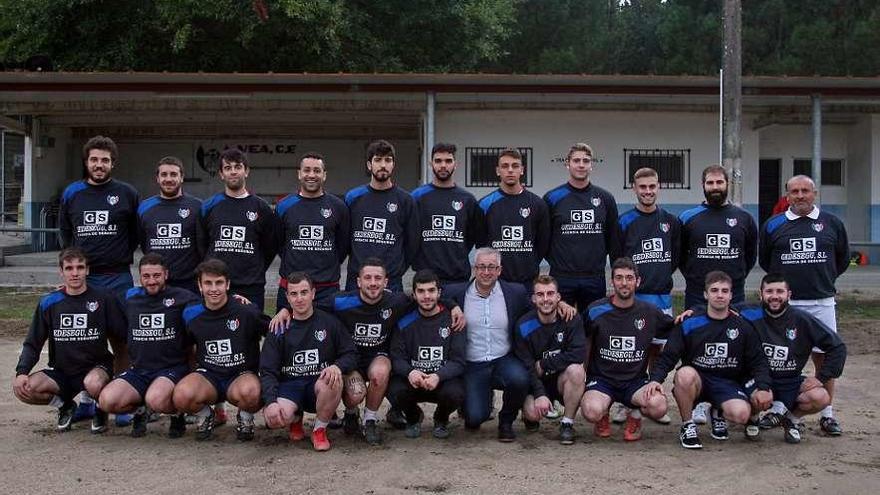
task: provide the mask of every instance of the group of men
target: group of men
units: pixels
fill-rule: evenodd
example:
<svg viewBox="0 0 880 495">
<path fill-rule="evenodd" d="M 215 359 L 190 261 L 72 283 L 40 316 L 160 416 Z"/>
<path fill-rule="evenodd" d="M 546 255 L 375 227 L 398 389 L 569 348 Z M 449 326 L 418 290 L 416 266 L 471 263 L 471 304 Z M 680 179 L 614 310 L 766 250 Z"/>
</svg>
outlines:
<svg viewBox="0 0 880 495">
<path fill-rule="evenodd" d="M 848 265 L 848 243 L 842 222 L 814 205 L 816 190 L 810 178 L 796 175 L 786 184 L 791 209 L 768 220 L 759 235 L 752 216 L 727 201 L 728 174 L 721 166 L 709 166 L 701 174 L 706 202 L 676 217 L 657 205 L 660 180 L 653 168 L 639 169 L 632 180 L 637 206 L 619 217 L 614 195 L 592 183 L 593 151 L 587 144 L 575 143 L 566 154 L 567 182 L 540 197 L 523 187 L 523 158 L 515 148 L 502 150 L 496 167 L 500 188 L 480 200 L 454 183 L 456 146 L 438 143 L 431 152 L 432 182 L 407 193 L 393 182 L 396 153 L 391 143 L 376 140 L 367 147 L 366 166 L 371 181 L 339 198 L 326 192 L 327 164 L 317 152 L 304 154 L 298 166 L 299 191 L 280 200 L 275 209 L 247 190 L 248 156 L 234 147 L 222 153 L 219 174 L 225 190 L 203 202 L 183 193 L 184 165 L 174 156 L 161 159 L 155 172 L 160 194 L 140 202 L 132 187 L 110 177 L 119 155 L 111 139 L 97 136 L 84 145 L 85 178 L 64 190 L 61 206 L 63 288 L 41 299 L 16 370 L 14 392 L 22 401 L 59 407 L 58 429 L 70 428 L 77 394 L 99 400 L 91 431 L 104 431 L 107 413 L 134 413 L 132 435 L 144 435 L 149 411 L 172 415 L 170 436 L 183 435 L 187 413 L 197 416 L 197 439 L 209 438 L 218 419 L 213 405 L 227 401 L 238 407 L 238 439 L 254 438 L 253 414 L 262 408 L 268 428 L 288 428 L 291 439 L 303 439 L 302 412 L 316 412 L 312 442 L 317 450 L 329 449 L 326 431 L 340 402 L 344 404 L 343 428 L 375 445 L 383 441 L 376 413 L 385 398 L 392 404 L 387 419 L 418 438 L 424 416 L 418 402 L 436 402 L 432 435 L 449 437 L 449 415 L 459 409 L 467 429 L 476 430 L 492 416 L 494 389 L 504 392 L 498 418 L 498 440 L 515 441 L 514 423 L 521 410 L 526 430 L 535 430 L 557 400 L 564 405 L 559 434 L 562 444 L 574 443 L 577 409 L 602 437 L 610 436 L 609 406 L 616 401 L 629 409 L 623 438 L 636 441 L 641 435 L 641 415 L 664 421 L 668 404 L 661 383 L 677 362 L 674 393 L 682 417 L 681 444 L 689 448 L 700 447 L 693 410 L 701 401 L 712 404 L 712 437 L 726 439 L 726 420 L 746 424 L 747 437 L 755 438 L 760 427 L 785 426 L 785 440 L 798 441 L 800 416 L 822 409 L 822 430 L 833 435 L 841 431 L 829 408 L 834 379 L 841 373 L 846 350 L 835 334 L 834 282 Z M 768 273 L 761 285 L 762 307 L 729 310 L 744 300 L 744 279 L 758 259 Z M 277 254 L 281 259 L 276 315 L 272 322 L 263 314 L 266 270 Z M 686 307 L 696 310 L 678 326 L 672 320 L 672 273 L 679 268 L 686 278 Z M 813 346 L 828 354 L 816 360 L 817 379 L 798 379 Z M 134 287 L 129 264 L 138 245 L 145 254 L 138 264 L 140 287 Z M 47 339 L 50 353 L 48 369 L 30 374 Z M 411 297 L 403 294 L 402 275 L 415 268 Z M 605 266 L 612 260 L 612 294 L 606 298 Z M 339 292 L 342 264 L 348 260 L 345 292 Z M 547 259 L 550 275 L 540 275 L 540 263 Z"/>
</svg>

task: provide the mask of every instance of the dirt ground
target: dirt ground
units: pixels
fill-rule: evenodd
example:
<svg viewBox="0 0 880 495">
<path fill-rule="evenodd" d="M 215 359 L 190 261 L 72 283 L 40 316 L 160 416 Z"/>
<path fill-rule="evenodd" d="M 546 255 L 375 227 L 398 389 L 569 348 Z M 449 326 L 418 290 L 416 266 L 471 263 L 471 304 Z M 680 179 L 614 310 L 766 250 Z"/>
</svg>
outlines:
<svg viewBox="0 0 880 495">
<path fill-rule="evenodd" d="M 580 435 L 576 445 L 565 447 L 556 442 L 556 422 L 544 421 L 540 433 L 526 434 L 517 422 L 518 442 L 503 445 L 495 440 L 495 421 L 487 423 L 479 433 L 469 434 L 454 416 L 452 438 L 443 442 L 430 437 L 429 427 L 420 440 L 407 440 L 400 431 L 386 430 L 386 445 L 374 449 L 337 431 L 331 432 L 332 450 L 326 453 L 313 452 L 308 441 L 290 445 L 284 433 L 259 428 L 255 442 L 237 443 L 231 425 L 217 428 L 214 440 L 198 444 L 190 431 L 183 439 L 171 440 L 166 437 L 167 418 L 151 424 L 146 438 L 130 439 L 127 429 L 113 427 L 101 437 L 89 434 L 86 423 L 76 424 L 71 432 L 57 433 L 54 429 L 55 411 L 48 407 L 30 407 L 16 402 L 10 388 L 25 326 L 8 320 L 0 323 L 0 462 L 3 492 L 20 494 L 93 493 L 213 494 L 338 493 L 500 493 L 582 493 L 586 492 L 625 493 L 809 493 L 880 494 L 880 383 L 875 379 L 880 363 L 880 324 L 871 320 L 849 322 L 841 331 L 852 352 L 834 405 L 846 432 L 841 438 L 821 437 L 814 417 L 808 420 L 809 428 L 800 446 L 784 444 L 781 430 L 766 431 L 758 444 L 745 441 L 740 426 L 732 430 L 729 442 L 713 441 L 702 427 L 703 451 L 686 451 L 677 444 L 677 421 L 666 427 L 646 421 L 643 441 L 625 444 L 617 427 L 612 439 L 598 441 L 581 418 L 576 424 Z"/>
</svg>

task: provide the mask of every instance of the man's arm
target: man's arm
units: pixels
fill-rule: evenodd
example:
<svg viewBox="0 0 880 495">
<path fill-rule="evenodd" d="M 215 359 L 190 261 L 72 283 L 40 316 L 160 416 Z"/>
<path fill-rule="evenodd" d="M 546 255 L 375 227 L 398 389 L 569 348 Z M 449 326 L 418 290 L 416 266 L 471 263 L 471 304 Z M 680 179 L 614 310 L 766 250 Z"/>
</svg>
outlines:
<svg viewBox="0 0 880 495">
<path fill-rule="evenodd" d="M 582 319 L 578 316 L 566 324 L 564 340 L 564 347 L 561 352 L 553 356 L 550 356 L 541 360 L 541 368 L 546 372 L 562 372 L 571 364 L 584 364 L 586 353 L 586 339 Z"/>
<path fill-rule="evenodd" d="M 541 380 L 538 376 L 535 367 L 535 362 L 527 339 L 523 337 L 516 327 L 514 330 L 514 353 L 523 363 L 528 371 L 530 383 L 530 394 L 534 397 L 539 397 L 546 394 Z"/>
<path fill-rule="evenodd" d="M 839 378 L 843 370 L 847 355 L 847 350 L 845 345 L 838 335 L 816 318 L 806 314 L 808 323 L 806 326 L 814 346 L 819 348 L 825 353 L 821 368 L 817 370 L 816 376 L 819 381 L 824 383 L 831 379 Z"/>
<path fill-rule="evenodd" d="M 537 260 L 539 261 L 545 258 L 549 252 L 552 232 L 549 211 L 546 201 L 540 200 L 535 203 L 538 214 L 536 220 L 535 251 Z"/>
<path fill-rule="evenodd" d="M 662 384 L 665 380 L 668 374 L 680 360 L 683 353 L 684 347 L 683 335 L 681 325 L 677 325 L 671 332 L 663 350 L 655 361 L 649 373 L 650 381 L 655 381 Z"/>
<path fill-rule="evenodd" d="M 338 259 L 340 263 L 344 262 L 347 256 L 349 255 L 351 247 L 351 232 L 350 213 L 348 208 L 342 201 L 339 209 L 340 217 L 337 223 L 335 236 L 337 253 Z"/>
<path fill-rule="evenodd" d="M 23 374 L 29 374 L 39 360 L 43 346 L 48 338 L 50 331 L 50 324 L 38 303 L 33 315 L 31 325 L 28 333 L 23 343 L 22 348 L 18 362 L 16 366 L 16 375 Z"/>
<path fill-rule="evenodd" d="M 390 354 L 392 365 L 392 372 L 408 380 L 409 373 L 414 369 L 411 365 L 407 348 L 406 338 L 403 331 L 398 328 L 393 333 Z"/>
<path fill-rule="evenodd" d="M 73 226 L 70 217 L 71 214 L 69 200 L 68 200 L 62 196 L 60 203 L 59 214 L 59 223 L 61 247 L 63 249 L 71 246 L 73 242 Z"/>
<path fill-rule="evenodd" d="M 622 232 L 618 221 L 619 217 L 619 213 L 618 208 L 613 196 L 609 194 L 606 202 L 607 214 L 604 233 L 606 246 L 606 250 L 609 255 L 612 264 L 616 258 L 623 250 Z"/>
<path fill-rule="evenodd" d="M 769 272 L 770 268 L 771 258 L 772 253 L 771 236 L 767 231 L 768 224 L 765 222 L 760 231 L 759 238 L 759 250 L 758 261 L 759 265 L 765 272 Z"/>
<path fill-rule="evenodd" d="M 284 335 L 269 335 L 265 338 L 260 355 L 260 360 L 259 375 L 261 387 L 261 394 L 264 404 L 269 404 L 275 401 L 278 396 L 278 387 L 281 364 L 281 357 Z"/>
<path fill-rule="evenodd" d="M 848 236 L 844 224 L 838 220 L 835 226 L 838 231 L 837 234 L 837 241 L 835 247 L 835 259 L 838 277 L 848 269 L 850 262 L 850 254 Z"/>
<path fill-rule="evenodd" d="M 278 252 L 279 248 L 279 222 L 277 217 L 269 206 L 264 202 L 262 203 L 263 211 L 261 214 L 261 219 L 262 225 L 260 231 L 260 248 L 263 253 L 264 269 L 268 269 Z"/>
<path fill-rule="evenodd" d="M 452 378 L 458 377 L 463 375 L 465 370 L 465 364 L 466 332 L 455 332 L 450 334 L 449 357 L 441 368 L 436 373 L 442 382 Z"/>
<path fill-rule="evenodd" d="M 748 220 L 746 229 L 745 246 L 745 254 L 744 259 L 746 270 L 746 274 L 754 267 L 757 258 L 758 240 L 758 234 L 756 224 L 754 220 L 750 214 L 746 213 Z"/>
<path fill-rule="evenodd" d="M 763 346 L 758 333 L 754 328 L 749 328 L 749 331 L 745 332 L 745 353 L 744 360 L 748 367 L 750 375 L 755 381 L 755 387 L 759 390 L 770 390 L 772 382 L 769 363 L 763 351 Z"/>
<path fill-rule="evenodd" d="M 337 357 L 334 364 L 341 369 L 342 374 L 347 374 L 357 368 L 358 356 L 357 350 L 350 335 L 341 322 L 335 316 L 330 316 L 334 321 L 333 325 L 334 329 L 334 343 L 337 353 Z"/>
<path fill-rule="evenodd" d="M 409 196 L 407 196 L 406 218 L 404 220 L 404 236 L 403 234 L 404 246 L 405 268 L 411 267 L 419 254 L 421 239 L 421 233 L 419 216 L 417 203 Z"/>
</svg>

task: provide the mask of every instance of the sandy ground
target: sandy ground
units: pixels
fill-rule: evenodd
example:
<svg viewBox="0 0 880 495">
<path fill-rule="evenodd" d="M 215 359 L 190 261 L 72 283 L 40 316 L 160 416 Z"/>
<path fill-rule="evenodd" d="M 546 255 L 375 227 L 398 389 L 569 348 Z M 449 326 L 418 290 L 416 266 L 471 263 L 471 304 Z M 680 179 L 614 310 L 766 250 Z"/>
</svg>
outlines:
<svg viewBox="0 0 880 495">
<path fill-rule="evenodd" d="M 556 422 L 544 421 L 540 433 L 526 434 L 517 422 L 518 442 L 499 444 L 494 437 L 496 422 L 488 422 L 479 433 L 469 434 L 453 416 L 453 438 L 442 442 L 431 438 L 428 429 L 420 440 L 407 440 L 400 431 L 386 430 L 386 445 L 374 449 L 337 431 L 331 432 L 332 450 L 326 453 L 313 452 L 308 441 L 290 444 L 283 433 L 259 428 L 255 442 L 237 443 L 232 426 L 218 427 L 213 440 L 198 444 L 190 431 L 183 439 L 166 439 L 167 418 L 151 424 L 146 438 L 130 439 L 127 429 L 113 427 L 103 436 L 90 435 L 86 423 L 76 424 L 71 432 L 54 432 L 55 411 L 48 407 L 31 407 L 16 402 L 10 388 L 20 346 L 20 329 L 0 321 L 0 384 L 0 475 L 5 493 L 37 494 L 80 493 L 228 494 L 323 493 L 587 493 L 600 490 L 604 493 L 743 493 L 809 493 L 880 494 L 880 382 L 875 378 L 880 365 L 877 322 L 858 323 L 843 331 L 852 352 L 834 404 L 847 433 L 839 438 L 821 437 L 814 417 L 808 420 L 809 430 L 800 446 L 784 444 L 781 430 L 765 432 L 760 443 L 746 442 L 739 427 L 732 429 L 729 442 L 713 441 L 703 426 L 703 451 L 686 451 L 677 444 L 678 425 L 661 426 L 646 421 L 643 441 L 629 444 L 623 442 L 618 426 L 612 439 L 598 441 L 581 418 L 576 424 L 580 437 L 575 445 L 566 447 L 556 442 Z"/>
</svg>

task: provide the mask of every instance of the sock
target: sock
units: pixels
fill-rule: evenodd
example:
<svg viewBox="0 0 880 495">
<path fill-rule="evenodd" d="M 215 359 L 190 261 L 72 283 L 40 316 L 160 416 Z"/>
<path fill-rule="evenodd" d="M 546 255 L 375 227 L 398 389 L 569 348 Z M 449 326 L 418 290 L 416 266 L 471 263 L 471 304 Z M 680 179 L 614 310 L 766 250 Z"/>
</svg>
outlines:
<svg viewBox="0 0 880 495">
<path fill-rule="evenodd" d="M 316 418 L 314 422 L 314 425 L 313 430 L 317 430 L 322 428 L 326 428 L 328 426 L 328 422 L 323 421 L 317 418 Z"/>
<path fill-rule="evenodd" d="M 771 412 L 781 415 L 785 415 L 787 411 L 787 409 L 782 402 L 778 401 L 773 401 L 770 411 Z"/>
<path fill-rule="evenodd" d="M 564 424 L 573 424 L 574 422 L 574 420 L 572 418 L 564 417 L 561 419 L 561 423 Z"/>
<path fill-rule="evenodd" d="M 57 395 L 53 395 L 49 403 L 49 406 L 56 408 L 61 408 L 65 403 L 65 402 L 61 397 Z"/>
<path fill-rule="evenodd" d="M 248 412 L 243 410 L 239 410 L 239 414 L 240 418 L 244 421 L 253 421 L 254 416 L 253 413 Z"/>
<path fill-rule="evenodd" d="M 833 410 L 832 405 L 830 405 L 826 407 L 821 411 L 821 417 L 826 418 L 832 418 L 833 416 Z"/>
<path fill-rule="evenodd" d="M 88 404 L 93 403 L 96 401 L 85 391 L 81 391 L 79 395 L 78 395 L 81 404 Z"/>
<path fill-rule="evenodd" d="M 632 409 L 630 412 L 629 416 L 633 418 L 634 419 L 642 419 L 642 414 L 640 410 L 641 409 Z"/>
<path fill-rule="evenodd" d="M 205 406 L 194 415 L 201 419 L 208 417 L 211 413 L 211 410 L 210 406 Z"/>
<path fill-rule="evenodd" d="M 345 408 L 345 414 L 354 415 L 359 414 L 359 409 L 356 405 L 355 407 L 347 408 Z"/>
<path fill-rule="evenodd" d="M 685 425 L 693 424 L 693 420 L 690 418 L 687 419 L 682 421 L 682 426 L 687 426 Z"/>
<path fill-rule="evenodd" d="M 378 411 L 365 408 L 364 413 L 364 417 L 363 419 L 365 425 L 366 421 L 371 420 L 378 421 L 377 413 Z"/>
</svg>

